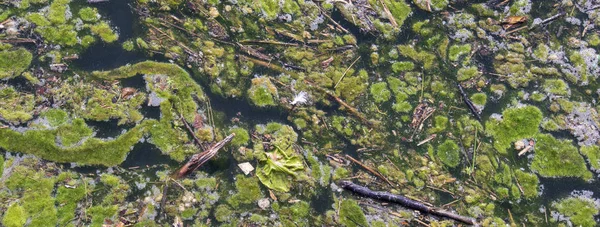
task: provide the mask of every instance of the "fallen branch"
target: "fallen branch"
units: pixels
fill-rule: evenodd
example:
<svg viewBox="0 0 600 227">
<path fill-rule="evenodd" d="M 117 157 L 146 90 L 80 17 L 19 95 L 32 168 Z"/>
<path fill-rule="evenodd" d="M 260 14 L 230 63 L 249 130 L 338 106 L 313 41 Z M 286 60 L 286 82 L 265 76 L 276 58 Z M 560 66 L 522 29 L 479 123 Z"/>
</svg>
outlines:
<svg viewBox="0 0 600 227">
<path fill-rule="evenodd" d="M 233 139 L 236 134 L 232 133 L 224 139 L 218 142 L 213 145 L 207 150 L 200 153 L 194 155 L 190 159 L 185 165 L 181 167 L 177 173 L 177 178 L 181 178 L 187 175 L 192 172 L 198 168 L 207 161 L 216 155 L 217 153 L 222 147 Z"/>
<path fill-rule="evenodd" d="M 424 204 L 408 198 L 404 196 L 400 195 L 392 194 L 388 192 L 378 191 L 373 191 L 366 187 L 355 184 L 349 181 L 341 181 L 340 186 L 345 189 L 362 196 L 378 200 L 395 203 L 410 209 L 421 211 L 421 212 L 447 218 L 465 223 L 471 225 L 477 225 L 476 220 L 470 217 L 463 216 L 453 213 L 449 211 L 434 207 L 428 206 Z"/>
<path fill-rule="evenodd" d="M 393 184 L 380 173 L 365 165 L 359 161 L 348 155 L 345 155 L 346 158 L 353 162 L 357 164 L 369 172 L 380 178 L 385 181 L 391 186 L 395 186 Z"/>
</svg>

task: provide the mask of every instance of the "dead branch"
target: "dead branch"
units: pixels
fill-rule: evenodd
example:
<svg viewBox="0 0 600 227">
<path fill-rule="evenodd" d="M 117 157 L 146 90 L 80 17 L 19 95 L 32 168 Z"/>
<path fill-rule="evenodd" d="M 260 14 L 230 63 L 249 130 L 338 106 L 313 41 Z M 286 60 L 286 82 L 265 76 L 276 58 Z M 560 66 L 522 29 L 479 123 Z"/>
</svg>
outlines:
<svg viewBox="0 0 600 227">
<path fill-rule="evenodd" d="M 192 172 L 198 168 L 217 154 L 217 153 L 224 145 L 228 143 L 234 138 L 235 134 L 233 133 L 227 137 L 211 146 L 209 149 L 197 154 L 193 155 L 187 163 L 178 170 L 176 177 L 181 178 L 187 175 Z"/>
<path fill-rule="evenodd" d="M 404 196 L 382 191 L 373 191 L 366 187 L 355 184 L 349 181 L 342 181 L 338 184 L 343 188 L 359 195 L 362 196 L 378 200 L 395 203 L 410 209 L 421 211 L 421 212 L 447 218 L 464 223 L 471 225 L 477 225 L 476 220 L 470 217 L 462 216 L 440 208 L 429 206 L 417 201 L 408 198 Z"/>
<path fill-rule="evenodd" d="M 348 155 L 345 155 L 346 158 L 360 166 L 369 172 L 380 178 L 390 185 L 390 186 L 394 186 L 391 182 L 380 173 L 367 166 L 361 162 Z"/>
<path fill-rule="evenodd" d="M 181 120 L 184 124 L 186 128 L 192 136 L 194 140 L 197 144 L 203 150 L 207 150 L 206 146 L 202 142 L 196 135 L 193 129 L 191 128 L 189 124 L 184 117 L 182 113 L 179 113 Z"/>
</svg>

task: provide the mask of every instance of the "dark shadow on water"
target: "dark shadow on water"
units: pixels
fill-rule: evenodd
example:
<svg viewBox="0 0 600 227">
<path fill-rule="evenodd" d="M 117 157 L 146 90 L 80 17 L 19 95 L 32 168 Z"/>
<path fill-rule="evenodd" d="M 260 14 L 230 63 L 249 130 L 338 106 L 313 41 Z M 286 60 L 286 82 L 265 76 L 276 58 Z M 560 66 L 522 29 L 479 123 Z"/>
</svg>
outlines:
<svg viewBox="0 0 600 227">
<path fill-rule="evenodd" d="M 80 55 L 79 59 L 74 62 L 77 67 L 82 70 L 88 71 L 99 70 L 107 70 L 122 66 L 126 63 L 133 64 L 141 61 L 144 59 L 144 55 L 138 52 L 130 52 L 126 51 L 122 48 L 121 44 L 116 42 L 109 44 L 99 42 L 90 47 L 84 52 Z"/>
<path fill-rule="evenodd" d="M 134 145 L 133 149 L 128 155 L 126 159 L 120 166 L 125 168 L 134 167 L 141 167 L 159 165 L 166 164 L 170 166 L 177 166 L 178 162 L 174 161 L 167 155 L 162 154 L 160 150 L 153 145 L 147 142 L 139 143 Z"/>
<path fill-rule="evenodd" d="M 91 120 L 85 121 L 87 125 L 93 128 L 96 133 L 95 137 L 102 138 L 115 138 L 119 136 L 123 130 L 128 130 L 134 126 L 130 125 L 123 125 L 119 126 L 118 124 L 118 120 L 114 119 L 107 121 L 89 121 Z"/>
<path fill-rule="evenodd" d="M 138 52 L 129 52 L 122 49 L 121 43 L 134 37 L 142 29 L 137 20 L 137 18 L 130 6 L 131 0 L 118 0 L 116 1 L 110 1 L 94 4 L 99 10 L 103 17 L 110 21 L 112 26 L 115 27 L 119 35 L 119 40 L 109 44 L 99 41 L 87 49 L 80 56 L 79 60 L 75 61 L 75 66 L 87 71 L 94 70 L 106 70 L 121 66 L 125 63 L 132 64 L 143 60 L 144 55 Z"/>
</svg>

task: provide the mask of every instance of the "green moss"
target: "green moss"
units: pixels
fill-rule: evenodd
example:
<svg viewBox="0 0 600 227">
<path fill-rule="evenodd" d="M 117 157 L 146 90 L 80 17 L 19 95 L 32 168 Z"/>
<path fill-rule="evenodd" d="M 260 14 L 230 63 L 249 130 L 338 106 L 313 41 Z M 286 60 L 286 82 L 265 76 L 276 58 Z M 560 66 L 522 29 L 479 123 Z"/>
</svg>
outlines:
<svg viewBox="0 0 600 227">
<path fill-rule="evenodd" d="M 95 138 L 91 138 L 85 141 L 82 145 L 68 148 L 60 148 L 55 144 L 56 130 L 31 130 L 21 133 L 8 129 L 0 129 L 0 147 L 7 150 L 24 153 L 33 154 L 48 160 L 68 163 L 72 162 L 87 165 L 99 165 L 112 166 L 121 163 L 125 158 L 131 147 L 138 142 L 145 132 L 146 124 L 141 124 L 131 129 L 114 140 L 110 141 L 105 141 Z"/>
<path fill-rule="evenodd" d="M 78 202 L 84 198 L 87 192 L 85 183 L 78 181 L 70 181 L 72 182 L 76 182 L 79 184 L 69 185 L 72 186 L 68 188 L 62 185 L 58 187 L 56 195 L 57 213 L 58 218 L 58 222 L 60 226 L 73 226 L 74 224 L 75 215 L 77 210 Z"/>
<path fill-rule="evenodd" d="M 100 22 L 90 27 L 91 32 L 94 34 L 99 36 L 104 42 L 111 43 L 117 40 L 118 39 L 118 35 L 114 32 L 108 23 L 104 22 Z"/>
<path fill-rule="evenodd" d="M 559 140 L 548 134 L 540 134 L 536 136 L 537 140 L 535 150 L 535 155 L 531 165 L 532 170 L 545 177 L 579 177 L 585 180 L 590 180 L 594 176 L 587 168 L 584 160 L 577 150 L 577 148 L 571 144 L 571 141 L 567 140 Z"/>
<path fill-rule="evenodd" d="M 100 18 L 100 16 L 95 8 L 87 7 L 80 9 L 78 13 L 81 19 L 86 22 L 95 22 L 99 20 Z"/>
<path fill-rule="evenodd" d="M 117 215 L 118 206 L 117 205 L 113 205 L 111 206 L 93 206 L 86 210 L 87 214 L 92 217 L 91 218 L 91 222 L 90 226 L 99 227 L 104 226 L 105 222 L 105 220 L 114 220 L 114 219 Z"/>
<path fill-rule="evenodd" d="M 592 169 L 596 170 L 600 170 L 600 147 L 596 145 L 593 145 L 589 146 L 584 146 L 580 148 L 581 153 L 586 157 Z"/>
<path fill-rule="evenodd" d="M 588 36 L 587 40 L 590 45 L 591 46 L 595 47 L 600 46 L 600 35 L 596 34 L 598 33 L 593 33 Z"/>
<path fill-rule="evenodd" d="M 430 129 L 430 133 L 438 133 L 443 131 L 446 130 L 446 129 L 448 125 L 448 118 L 444 116 L 440 115 L 434 117 L 434 128 L 432 128 Z"/>
<path fill-rule="evenodd" d="M 25 93 L 18 92 L 12 87 L 5 87 L 0 89 L 0 117 L 4 118 L 6 121 L 14 123 L 21 123 L 26 122 L 32 119 L 35 108 L 34 95 Z"/>
<path fill-rule="evenodd" d="M 235 136 L 231 142 L 231 145 L 235 147 L 241 146 L 248 145 L 249 139 L 250 141 L 250 136 L 247 130 L 243 128 L 239 127 L 234 127 L 230 129 L 229 128 L 229 133 L 235 133 Z"/>
<path fill-rule="evenodd" d="M 24 208 L 17 203 L 12 203 L 5 212 L 3 216 L 2 222 L 3 226 L 10 227 L 20 227 L 24 226 L 28 218 Z"/>
<path fill-rule="evenodd" d="M 441 162 L 450 167 L 455 167 L 459 165 L 460 163 L 460 149 L 456 143 L 452 140 L 445 140 L 443 143 L 438 146 L 437 151 L 437 156 Z"/>
<path fill-rule="evenodd" d="M 436 61 L 437 57 L 433 54 L 426 51 L 417 51 L 414 46 L 408 45 L 399 45 L 397 47 L 401 55 L 402 55 L 422 64 L 424 69 L 428 70 L 432 68 L 436 65 Z"/>
<path fill-rule="evenodd" d="M 260 77 L 252 79 L 252 86 L 248 91 L 248 95 L 251 103 L 259 107 L 273 106 L 276 105 L 276 101 L 278 98 L 278 94 L 277 89 L 273 83 L 272 83 L 268 77 Z"/>
<path fill-rule="evenodd" d="M 228 222 L 232 220 L 233 220 L 232 213 L 233 215 L 233 211 L 226 205 L 222 204 L 216 207 L 214 214 L 215 218 L 215 219 L 220 222 Z"/>
<path fill-rule="evenodd" d="M 362 210 L 356 201 L 351 199 L 347 199 L 342 201 L 339 208 L 339 219 L 340 223 L 348 227 L 363 226 L 368 226 L 366 218 Z"/>
<path fill-rule="evenodd" d="M 570 197 L 553 203 L 552 207 L 557 210 L 560 214 L 565 215 L 574 226 L 589 227 L 596 226 L 596 221 L 593 217 L 599 214 L 598 208 L 594 199 L 582 197 Z"/>
<path fill-rule="evenodd" d="M 475 93 L 470 97 L 473 104 L 480 106 L 485 106 L 487 102 L 487 95 L 484 93 Z"/>
<path fill-rule="evenodd" d="M 67 22 L 66 13 L 67 9 L 68 11 L 68 4 L 72 1 L 70 0 L 56 0 L 51 2 L 51 4 L 49 9 L 47 15 L 48 20 L 54 24 L 64 24 Z"/>
<path fill-rule="evenodd" d="M 464 67 L 459 69 L 457 74 L 457 78 L 459 81 L 463 81 L 471 79 L 479 75 L 479 71 L 478 71 L 477 67 L 471 66 L 473 67 Z"/>
<path fill-rule="evenodd" d="M 396 73 L 405 72 L 410 71 L 414 69 L 414 63 L 407 61 L 403 61 L 399 62 L 396 62 L 392 64 L 392 71 Z"/>
<path fill-rule="evenodd" d="M 494 147 L 501 153 L 505 154 L 507 153 L 506 149 L 510 147 L 512 142 L 525 138 L 530 138 L 537 134 L 539 130 L 539 126 L 542 120 L 542 112 L 537 107 L 531 106 L 525 106 L 518 108 L 512 108 L 504 110 L 502 114 L 503 116 L 502 120 L 498 120 L 492 119 L 486 122 L 486 131 L 494 137 Z"/>
<path fill-rule="evenodd" d="M 33 57 L 30 52 L 23 48 L 19 48 L 14 50 L 8 50 L 0 51 L 0 80 L 10 78 L 21 75 L 30 65 Z"/>
<path fill-rule="evenodd" d="M 228 198 L 227 201 L 233 208 L 238 208 L 240 204 L 250 204 L 255 202 L 262 198 L 263 196 L 260 189 L 259 183 L 257 178 L 251 177 L 245 177 L 242 175 L 237 175 L 235 185 L 236 185 L 237 193 Z"/>
<path fill-rule="evenodd" d="M 470 54 L 471 50 L 471 45 L 469 44 L 466 44 L 462 45 L 454 45 L 450 46 L 448 56 L 451 61 L 458 61 L 461 56 L 466 56 Z"/>
<path fill-rule="evenodd" d="M 551 131 L 556 131 L 560 130 L 560 126 L 554 120 L 550 119 L 547 119 L 542 122 L 541 126 L 544 130 Z"/>
<path fill-rule="evenodd" d="M 126 41 L 122 44 L 122 48 L 127 51 L 133 51 L 135 49 L 135 45 L 134 45 L 133 41 L 129 40 L 127 41 Z"/>
<path fill-rule="evenodd" d="M 564 96 L 570 94 L 569 87 L 567 83 L 564 80 L 560 79 L 546 79 L 544 82 L 543 86 L 545 91 L 550 94 Z"/>
<path fill-rule="evenodd" d="M 384 82 L 377 82 L 379 83 L 372 84 L 370 89 L 370 93 L 376 103 L 379 103 L 384 102 L 389 100 L 391 96 L 391 92 L 387 89 L 387 84 Z"/>
<path fill-rule="evenodd" d="M 527 173 L 519 169 L 515 171 L 515 176 L 521 187 L 523 191 L 523 196 L 528 199 L 532 199 L 538 197 L 538 194 L 539 180 L 536 174 Z"/>
<path fill-rule="evenodd" d="M 80 118 L 73 119 L 72 124 L 65 124 L 58 127 L 57 132 L 57 137 L 61 142 L 62 145 L 68 147 L 75 145 L 83 139 L 92 135 L 93 130 L 86 125 L 84 120 Z"/>
<path fill-rule="evenodd" d="M 366 70 L 361 70 L 355 75 L 351 76 L 347 75 L 343 78 L 335 89 L 337 95 L 341 96 L 346 102 L 352 102 L 362 94 L 365 92 L 368 86 L 368 80 L 369 76 Z M 343 76 L 343 72 L 340 72 L 339 77 Z M 338 79 L 334 80 L 337 82 Z"/>
</svg>

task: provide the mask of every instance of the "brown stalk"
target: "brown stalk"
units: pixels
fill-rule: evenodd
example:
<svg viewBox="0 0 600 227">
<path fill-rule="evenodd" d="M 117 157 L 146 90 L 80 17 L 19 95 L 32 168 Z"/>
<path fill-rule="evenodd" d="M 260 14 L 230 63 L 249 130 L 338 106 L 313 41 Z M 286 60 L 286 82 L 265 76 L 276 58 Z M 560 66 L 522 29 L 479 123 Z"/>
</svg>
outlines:
<svg viewBox="0 0 600 227">
<path fill-rule="evenodd" d="M 361 162 L 348 155 L 345 155 L 346 158 L 360 166 L 369 172 L 380 178 L 390 185 L 390 186 L 394 186 L 393 184 L 380 173 L 367 166 Z"/>
<path fill-rule="evenodd" d="M 212 145 L 209 149 L 197 154 L 193 155 L 190 159 L 185 165 L 181 167 L 177 173 L 176 178 L 181 178 L 187 175 L 192 172 L 198 168 L 203 164 L 216 155 L 217 153 L 222 147 L 233 139 L 236 134 L 232 133 L 224 139 Z"/>
</svg>

